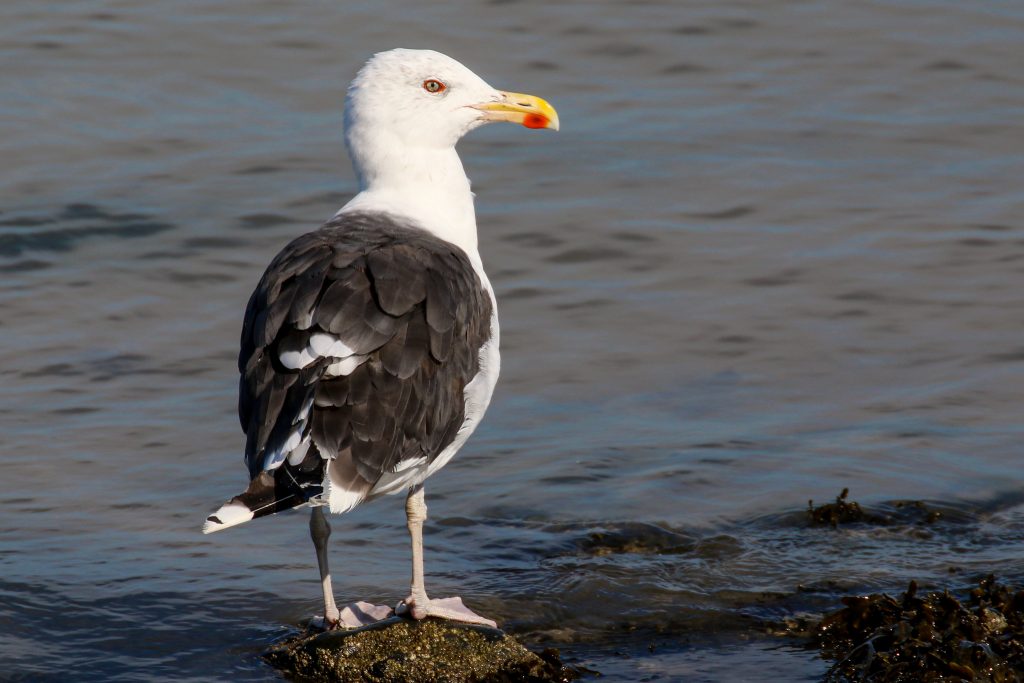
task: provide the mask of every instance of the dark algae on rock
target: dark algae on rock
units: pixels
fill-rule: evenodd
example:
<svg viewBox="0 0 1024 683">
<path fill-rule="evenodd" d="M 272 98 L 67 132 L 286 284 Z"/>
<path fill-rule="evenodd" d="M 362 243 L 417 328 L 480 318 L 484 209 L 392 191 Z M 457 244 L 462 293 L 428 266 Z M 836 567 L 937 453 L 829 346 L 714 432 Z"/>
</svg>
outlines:
<svg viewBox="0 0 1024 683">
<path fill-rule="evenodd" d="M 264 654 L 266 661 L 292 680 L 347 683 L 542 683 L 570 681 L 579 677 L 577 672 L 560 661 L 557 650 L 549 649 L 537 655 L 500 630 L 439 620 L 431 618 L 418 622 L 395 617 L 360 629 L 328 631 L 309 631 L 277 643 Z"/>
<path fill-rule="evenodd" d="M 816 630 L 815 638 L 824 655 L 836 661 L 824 679 L 828 683 L 869 682 L 873 683 L 950 682 L 958 681 L 1004 683 L 1024 682 L 1024 591 L 999 585 L 991 575 L 984 579 L 961 602 L 948 591 L 920 594 L 914 581 L 900 599 L 883 594 L 843 598 L 846 607 L 825 617 Z"/>
</svg>

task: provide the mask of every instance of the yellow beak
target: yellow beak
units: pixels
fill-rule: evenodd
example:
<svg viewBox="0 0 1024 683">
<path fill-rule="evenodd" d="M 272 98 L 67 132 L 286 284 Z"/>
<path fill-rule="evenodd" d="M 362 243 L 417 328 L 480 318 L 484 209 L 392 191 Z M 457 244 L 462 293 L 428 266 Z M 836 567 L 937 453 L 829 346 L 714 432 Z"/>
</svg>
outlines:
<svg viewBox="0 0 1024 683">
<path fill-rule="evenodd" d="M 559 121 L 557 112 L 546 100 L 532 95 L 500 91 L 501 100 L 472 105 L 483 113 L 483 119 L 489 121 L 506 121 L 520 124 L 528 128 L 540 129 L 547 128 L 555 130 L 559 130 Z"/>
</svg>

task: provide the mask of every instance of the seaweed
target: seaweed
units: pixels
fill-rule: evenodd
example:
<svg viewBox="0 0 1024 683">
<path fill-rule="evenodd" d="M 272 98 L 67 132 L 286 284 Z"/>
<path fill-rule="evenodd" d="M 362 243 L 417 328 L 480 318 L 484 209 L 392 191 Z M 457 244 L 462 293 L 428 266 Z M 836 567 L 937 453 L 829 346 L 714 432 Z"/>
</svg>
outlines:
<svg viewBox="0 0 1024 683">
<path fill-rule="evenodd" d="M 836 529 L 840 522 L 845 523 L 865 520 L 866 516 L 864 511 L 856 501 L 846 501 L 850 490 L 844 487 L 842 492 L 837 496 L 835 502 L 822 505 L 815 508 L 812 500 L 808 500 L 808 514 L 813 524 L 819 525 L 828 524 Z"/>
<path fill-rule="evenodd" d="M 922 501 L 895 501 L 874 509 L 866 509 L 857 502 L 849 500 L 849 488 L 843 488 L 840 494 L 836 497 L 834 502 L 815 507 L 812 499 L 808 501 L 807 514 L 812 526 L 828 525 L 836 529 L 841 524 L 860 523 L 868 525 L 883 526 L 901 525 L 929 526 L 941 521 L 946 521 L 947 513 Z"/>
<path fill-rule="evenodd" d="M 1024 591 L 1001 585 L 989 574 L 960 601 L 947 590 L 919 595 L 916 582 L 912 582 L 899 600 L 884 594 L 843 598 L 844 608 L 828 615 L 817 626 L 814 637 L 824 656 L 835 661 L 825 678 L 826 683 L 891 683 L 964 681 L 1002 683 L 1020 683 L 1024 678 Z"/>
</svg>

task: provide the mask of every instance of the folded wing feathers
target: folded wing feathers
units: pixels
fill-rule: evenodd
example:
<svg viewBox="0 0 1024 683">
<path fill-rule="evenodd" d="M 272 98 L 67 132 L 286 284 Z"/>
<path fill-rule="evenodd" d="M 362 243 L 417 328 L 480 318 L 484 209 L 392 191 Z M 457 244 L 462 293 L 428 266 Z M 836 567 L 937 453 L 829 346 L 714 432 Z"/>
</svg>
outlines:
<svg viewBox="0 0 1024 683">
<path fill-rule="evenodd" d="M 373 289 L 381 310 L 389 315 L 397 317 L 405 314 L 426 298 L 425 285 L 427 263 L 421 258 L 417 258 L 417 248 L 407 244 L 399 244 L 389 249 L 375 250 L 367 255 L 368 270 L 373 279 Z"/>
<path fill-rule="evenodd" d="M 463 252 L 431 236 L 372 217 L 348 216 L 293 241 L 273 261 L 250 300 L 245 319 L 239 365 L 242 374 L 239 413 L 247 438 L 246 458 L 253 478 L 266 468 L 278 468 L 283 462 L 323 468 L 321 457 L 350 463 L 323 481 L 331 490 L 352 481 L 352 500 L 360 499 L 385 472 L 395 472 L 410 460 L 432 459 L 453 439 L 463 420 L 463 387 L 478 373 L 478 352 L 489 335 L 490 301 Z M 306 452 L 319 454 L 313 461 Z"/>
</svg>

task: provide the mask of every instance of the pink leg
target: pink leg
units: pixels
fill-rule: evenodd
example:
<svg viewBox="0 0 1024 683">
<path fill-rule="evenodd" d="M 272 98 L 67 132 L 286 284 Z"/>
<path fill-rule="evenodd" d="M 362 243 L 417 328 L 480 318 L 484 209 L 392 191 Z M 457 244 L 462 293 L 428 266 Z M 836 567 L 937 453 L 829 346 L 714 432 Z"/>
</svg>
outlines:
<svg viewBox="0 0 1024 683">
<path fill-rule="evenodd" d="M 410 490 L 406 503 L 407 520 L 412 546 L 412 578 L 410 595 L 394 609 L 397 614 L 420 620 L 430 616 L 461 622 L 483 625 L 496 628 L 496 622 L 476 614 L 467 608 L 459 597 L 432 599 L 427 597 L 424 584 L 422 527 L 427 515 L 422 484 Z"/>
<path fill-rule="evenodd" d="M 325 616 L 312 620 L 315 626 L 328 630 L 339 628 L 355 628 L 368 625 L 393 614 L 390 608 L 361 601 L 347 606 L 339 611 L 334 600 L 328 564 L 327 542 L 331 531 L 321 507 L 314 507 L 310 519 L 310 531 L 316 550 L 325 604 Z"/>
<path fill-rule="evenodd" d="M 320 506 L 312 508 L 309 526 L 312 540 L 315 546 L 325 605 L 325 613 L 323 617 L 323 628 L 335 628 L 339 622 L 339 611 L 335 603 L 328 564 L 327 544 L 331 531 L 330 527 Z"/>
</svg>

